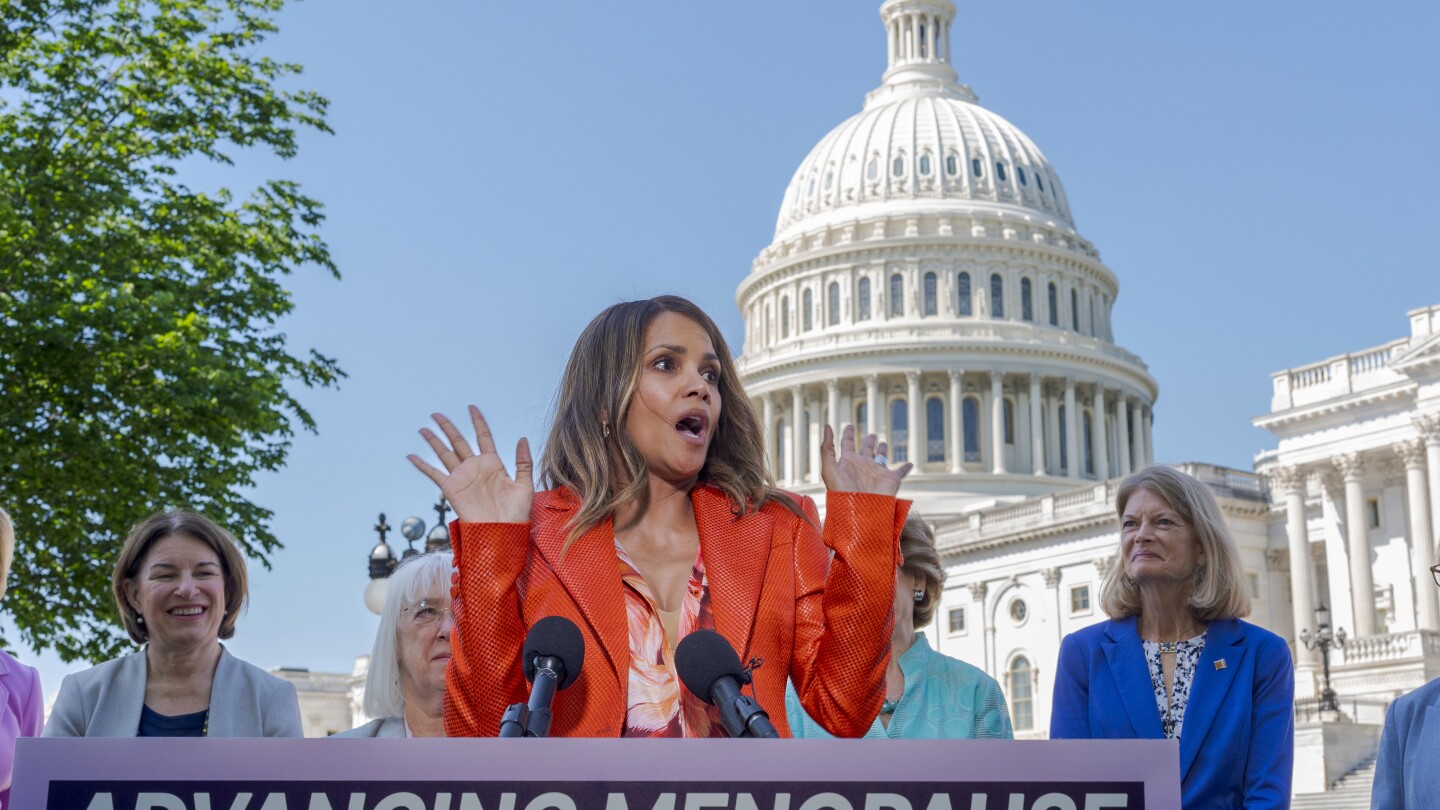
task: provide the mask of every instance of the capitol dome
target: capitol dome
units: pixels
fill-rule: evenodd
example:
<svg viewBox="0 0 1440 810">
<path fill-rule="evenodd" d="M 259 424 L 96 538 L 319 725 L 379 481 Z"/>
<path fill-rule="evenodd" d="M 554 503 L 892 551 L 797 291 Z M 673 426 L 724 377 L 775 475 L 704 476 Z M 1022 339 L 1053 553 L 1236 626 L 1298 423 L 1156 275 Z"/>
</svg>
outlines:
<svg viewBox="0 0 1440 810">
<path fill-rule="evenodd" d="M 1142 360 L 1114 343 L 1110 317 L 1120 284 L 1092 244 L 1077 232 L 1060 178 L 1039 149 L 1018 127 L 983 106 L 950 65 L 951 0 L 886 0 L 880 8 L 890 58 L 880 86 L 866 96 L 862 110 L 824 136 L 796 170 L 781 202 L 774 238 L 758 255 L 736 294 L 745 325 L 744 350 L 738 361 L 745 387 L 765 419 L 768 463 L 780 484 L 804 494 L 820 494 L 819 447 L 822 426 L 853 423 L 888 440 L 891 460 L 917 464 L 904 489 L 928 517 L 943 517 L 1127 474 L 1151 460 L 1150 427 L 1157 386 Z"/>
</svg>

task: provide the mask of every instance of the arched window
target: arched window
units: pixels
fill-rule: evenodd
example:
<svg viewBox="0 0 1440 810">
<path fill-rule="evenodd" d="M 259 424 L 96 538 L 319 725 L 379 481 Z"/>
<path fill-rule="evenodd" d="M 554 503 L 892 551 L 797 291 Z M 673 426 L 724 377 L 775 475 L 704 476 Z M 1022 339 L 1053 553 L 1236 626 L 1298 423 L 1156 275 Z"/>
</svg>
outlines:
<svg viewBox="0 0 1440 810">
<path fill-rule="evenodd" d="M 1037 170 L 1035 174 L 1036 181 L 1039 191 L 1044 192 L 1043 173 Z"/>
<path fill-rule="evenodd" d="M 1021 295 L 1022 319 L 1025 321 L 1033 322 L 1033 305 L 1032 284 L 1030 278 L 1022 278 L 1021 285 Z"/>
<path fill-rule="evenodd" d="M 1052 282 L 1048 284 L 1048 297 L 1049 323 L 1053 326 L 1058 326 L 1058 294 L 1056 285 Z"/>
<path fill-rule="evenodd" d="M 977 157 L 971 159 L 971 167 L 974 177 L 979 178 L 983 176 L 983 168 L 981 160 Z"/>
<path fill-rule="evenodd" d="M 867 403 L 862 401 L 856 406 L 856 415 L 855 424 L 857 433 L 864 434 L 868 432 L 868 412 Z"/>
<path fill-rule="evenodd" d="M 1007 178 L 1006 170 L 1004 165 L 1001 161 L 996 161 L 995 166 L 997 179 L 1001 182 L 1005 182 Z"/>
<path fill-rule="evenodd" d="M 1072 318 L 1071 327 L 1075 332 L 1080 330 L 1078 296 L 1077 290 L 1072 288 L 1071 293 L 1071 312 Z"/>
<path fill-rule="evenodd" d="M 781 314 L 781 339 L 789 338 L 790 324 L 790 312 L 788 296 L 782 296 L 780 304 Z"/>
<path fill-rule="evenodd" d="M 889 308 L 889 312 L 892 317 L 896 317 L 903 316 L 904 312 L 903 289 L 903 279 L 901 275 L 897 273 L 890 277 Z"/>
<path fill-rule="evenodd" d="M 971 279 L 969 274 L 962 272 L 957 276 L 957 313 L 961 316 L 971 316 L 973 313 L 971 287 Z"/>
<path fill-rule="evenodd" d="M 890 412 L 890 462 L 895 463 L 900 463 L 908 460 L 908 415 L 907 402 L 903 397 L 891 401 Z"/>
<path fill-rule="evenodd" d="M 932 162 L 929 154 L 925 154 L 920 157 L 919 164 L 919 171 L 921 175 L 928 176 L 931 174 Z"/>
<path fill-rule="evenodd" d="M 1012 445 L 1016 444 L 1015 431 L 1014 402 L 1009 398 L 1003 398 L 1002 402 L 1003 420 L 1003 440 L 1006 445 Z"/>
<path fill-rule="evenodd" d="M 946 173 L 950 176 L 955 176 L 958 172 L 958 162 L 954 153 L 946 156 Z"/>
<path fill-rule="evenodd" d="M 838 282 L 832 281 L 828 286 L 827 290 L 828 302 L 827 300 L 828 318 L 828 322 L 830 326 L 838 325 L 840 321 L 840 295 Z"/>
<path fill-rule="evenodd" d="M 924 275 L 924 315 L 929 316 L 937 315 L 937 278 L 935 273 L 931 272 Z"/>
<path fill-rule="evenodd" d="M 904 160 L 903 156 L 896 156 L 892 162 L 892 174 L 896 177 L 901 177 L 904 173 Z"/>
<path fill-rule="evenodd" d="M 926 400 L 926 421 L 927 443 L 926 460 L 930 462 L 943 462 L 945 458 L 945 440 L 944 407 L 942 400 L 938 397 L 931 397 Z"/>
<path fill-rule="evenodd" d="M 1062 470 L 1068 470 L 1069 463 L 1068 454 L 1068 432 L 1066 408 L 1063 404 L 1058 406 L 1058 444 L 1060 460 L 1060 466 Z"/>
<path fill-rule="evenodd" d="M 858 288 L 858 320 L 868 320 L 871 316 L 871 285 L 869 277 L 859 279 Z"/>
<path fill-rule="evenodd" d="M 1091 475 L 1095 474 L 1093 439 L 1093 424 L 1091 411 L 1084 411 L 1083 416 L 1082 438 L 1084 463 L 1083 470 L 1085 474 Z"/>
<path fill-rule="evenodd" d="M 1027 658 L 1019 655 L 1011 664 L 1007 674 L 1009 690 L 1009 701 L 1011 712 L 1013 729 L 1017 731 L 1028 730 L 1034 728 L 1033 695 L 1033 669 Z"/>
<path fill-rule="evenodd" d="M 832 169 L 826 172 L 823 189 L 828 190 L 833 186 L 834 173 Z"/>
<path fill-rule="evenodd" d="M 977 462 L 981 460 L 979 437 L 979 403 L 977 398 L 972 396 L 964 398 L 962 405 L 964 460 L 968 462 Z"/>
<path fill-rule="evenodd" d="M 802 294 L 802 331 L 810 331 L 813 327 L 813 295 L 811 289 L 805 289 Z"/>
<path fill-rule="evenodd" d="M 878 173 L 879 169 L 878 164 L 878 158 L 872 157 L 867 166 L 866 175 L 868 180 L 874 181 L 874 180 L 878 179 Z"/>
<path fill-rule="evenodd" d="M 1023 166 L 1017 166 L 1016 169 L 1017 177 L 1019 181 L 1020 185 L 1024 186 L 1028 185 L 1027 181 L 1027 177 Z"/>
<path fill-rule="evenodd" d="M 999 274 L 992 274 L 990 281 L 992 310 L 991 314 L 993 318 L 999 319 L 1004 318 L 1004 302 L 1003 279 Z"/>
</svg>

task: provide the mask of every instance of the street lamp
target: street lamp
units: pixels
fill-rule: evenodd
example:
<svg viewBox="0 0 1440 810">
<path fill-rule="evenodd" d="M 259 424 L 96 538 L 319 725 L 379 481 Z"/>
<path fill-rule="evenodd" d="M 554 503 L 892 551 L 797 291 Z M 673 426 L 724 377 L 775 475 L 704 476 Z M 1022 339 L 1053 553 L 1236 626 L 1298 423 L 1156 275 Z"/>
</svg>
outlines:
<svg viewBox="0 0 1440 810">
<path fill-rule="evenodd" d="M 388 578 L 400 562 L 420 554 L 413 544 L 425 537 L 425 553 L 450 548 L 450 538 L 444 520 L 450 510 L 443 497 L 433 508 L 437 513 L 439 523 L 427 537 L 425 533 L 426 525 L 422 519 L 412 516 L 403 520 L 400 531 L 407 541 L 407 546 L 398 561 L 386 540 L 387 533 L 392 530 L 386 521 L 385 514 L 381 513 L 377 524 L 373 527 L 380 538 L 369 554 L 368 561 L 370 581 L 364 590 L 364 601 L 367 608 L 377 615 L 382 611 L 389 583 Z"/>
<path fill-rule="evenodd" d="M 1332 633 L 1330 622 L 1330 611 L 1323 603 L 1316 609 L 1317 629 L 1313 636 L 1308 629 L 1301 630 L 1300 639 L 1307 649 L 1319 648 L 1322 656 L 1323 680 L 1320 709 L 1339 712 L 1336 695 L 1331 685 L 1329 658 L 1330 649 L 1334 646 L 1343 647 L 1347 636 L 1346 632 L 1342 627 Z"/>
</svg>

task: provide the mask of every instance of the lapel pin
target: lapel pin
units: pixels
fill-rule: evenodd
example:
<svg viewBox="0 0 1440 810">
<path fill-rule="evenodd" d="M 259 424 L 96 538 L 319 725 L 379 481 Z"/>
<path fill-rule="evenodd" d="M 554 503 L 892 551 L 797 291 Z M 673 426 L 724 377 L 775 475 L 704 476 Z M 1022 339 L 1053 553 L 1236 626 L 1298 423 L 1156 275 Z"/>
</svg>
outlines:
<svg viewBox="0 0 1440 810">
<path fill-rule="evenodd" d="M 1226 669 L 1227 665 L 1225 659 L 1220 659 L 1214 662 L 1214 666 L 1215 670 L 1222 670 Z"/>
</svg>

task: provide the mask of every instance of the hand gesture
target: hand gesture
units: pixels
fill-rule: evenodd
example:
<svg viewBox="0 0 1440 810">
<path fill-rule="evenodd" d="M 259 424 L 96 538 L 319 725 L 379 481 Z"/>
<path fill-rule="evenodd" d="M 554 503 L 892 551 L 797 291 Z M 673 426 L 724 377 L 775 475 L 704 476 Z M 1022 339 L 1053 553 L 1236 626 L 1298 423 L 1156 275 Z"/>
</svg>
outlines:
<svg viewBox="0 0 1440 810">
<path fill-rule="evenodd" d="M 525 523 L 530 521 L 530 509 L 534 494 L 533 465 L 527 439 L 522 437 L 517 444 L 515 461 L 516 475 L 511 478 L 497 452 L 485 418 L 476 406 L 470 405 L 469 411 L 476 434 L 478 453 L 472 453 L 469 445 L 458 429 L 442 414 L 436 413 L 431 416 L 448 439 L 449 445 L 428 428 L 421 428 L 420 433 L 434 451 L 445 468 L 443 472 L 413 454 L 406 456 L 421 472 L 434 481 L 454 509 L 459 520 L 474 523 Z"/>
<path fill-rule="evenodd" d="M 866 435 L 857 451 L 855 444 L 855 426 L 845 425 L 840 444 L 840 454 L 836 457 L 833 429 L 825 424 L 821 449 L 821 476 L 828 490 L 836 492 L 855 492 L 893 496 L 897 493 L 902 479 L 910 472 L 914 465 L 908 461 L 891 470 L 886 459 L 887 442 L 878 441 L 875 434 Z"/>
</svg>

